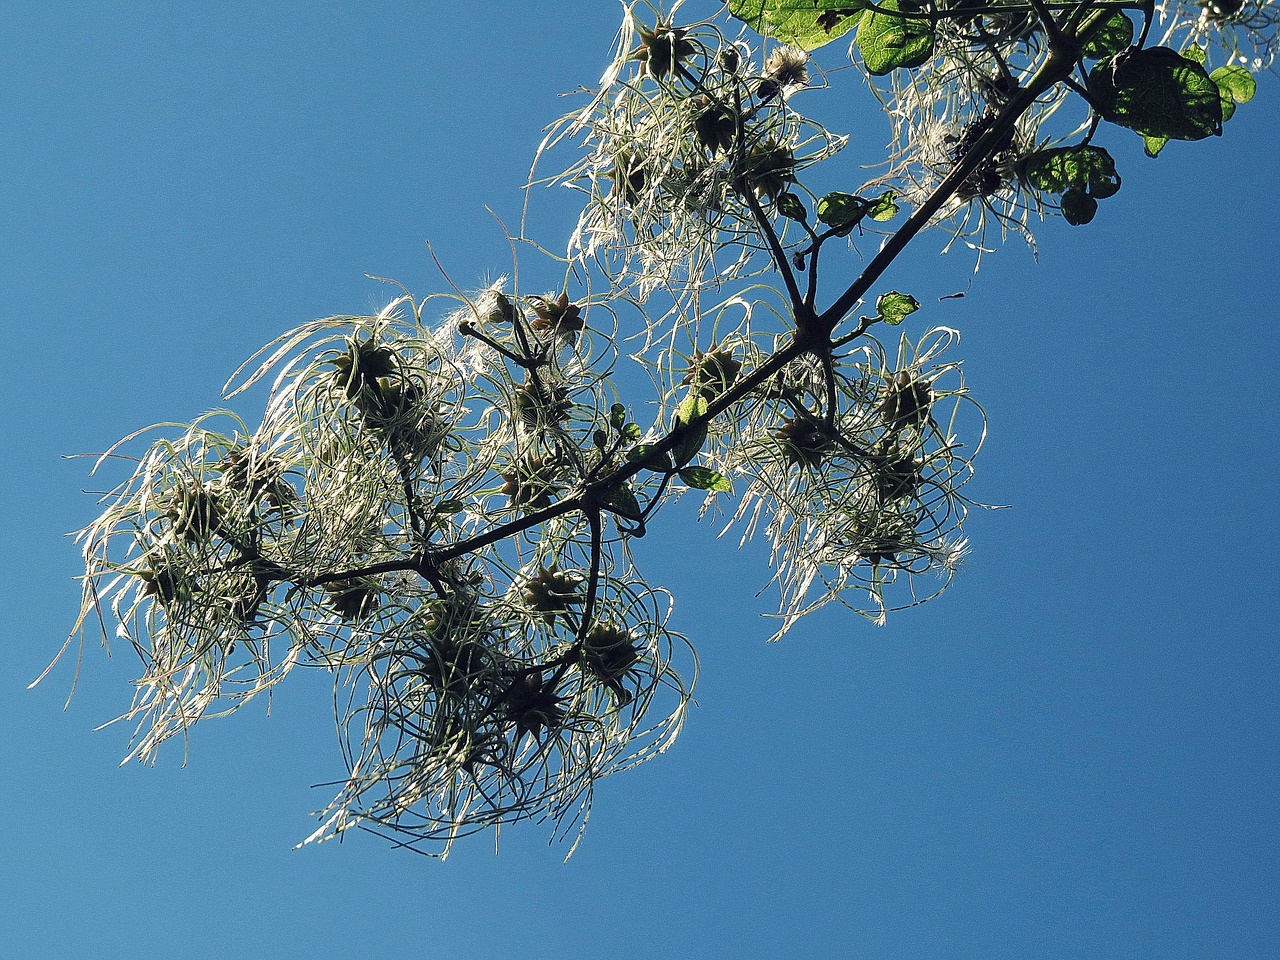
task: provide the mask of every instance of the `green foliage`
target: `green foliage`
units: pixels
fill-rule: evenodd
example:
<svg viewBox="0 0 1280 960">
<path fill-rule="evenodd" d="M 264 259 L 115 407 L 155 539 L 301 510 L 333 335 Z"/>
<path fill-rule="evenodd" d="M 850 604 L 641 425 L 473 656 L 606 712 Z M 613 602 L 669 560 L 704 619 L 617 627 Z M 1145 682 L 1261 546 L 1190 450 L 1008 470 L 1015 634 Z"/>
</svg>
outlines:
<svg viewBox="0 0 1280 960">
<path fill-rule="evenodd" d="M 693 425 L 695 419 L 703 416 L 706 411 L 706 401 L 700 393 L 693 393 L 677 409 L 673 428 L 680 431 L 678 439 L 671 452 L 672 459 L 677 466 L 683 466 L 691 461 L 703 447 L 708 435 L 708 429 L 704 421 Z"/>
<path fill-rule="evenodd" d="M 876 198 L 870 201 L 866 209 L 866 215 L 877 222 L 883 222 L 893 219 L 899 212 L 899 207 L 896 201 L 898 194 L 892 190 L 886 190 Z"/>
<path fill-rule="evenodd" d="M 1098 60 L 1119 54 L 1132 43 L 1134 36 L 1133 22 L 1121 11 L 1117 11 L 1082 45 L 1081 53 L 1085 59 Z"/>
<path fill-rule="evenodd" d="M 1234 64 L 1216 68 L 1209 76 L 1217 86 L 1219 91 L 1224 123 L 1233 116 L 1237 105 L 1249 102 L 1256 93 L 1256 81 L 1251 73 L 1242 65 Z"/>
<path fill-rule="evenodd" d="M 1097 202 L 1095 198 L 1089 195 L 1082 189 L 1078 187 L 1073 187 L 1064 194 L 1061 201 L 1061 211 L 1065 219 L 1069 224 L 1077 226 L 1086 224 L 1092 221 L 1097 211 Z"/>
<path fill-rule="evenodd" d="M 847 236 L 865 218 L 869 217 L 873 220 L 883 222 L 891 219 L 898 214 L 897 191 L 887 190 L 873 199 L 842 192 L 832 192 L 822 197 L 818 202 L 816 210 L 819 221 L 832 228 L 834 236 Z"/>
<path fill-rule="evenodd" d="M 777 208 L 780 215 L 799 222 L 804 222 L 807 218 L 807 213 L 801 200 L 793 193 L 787 192 L 780 195 L 777 200 Z"/>
<path fill-rule="evenodd" d="M 729 10 L 732 15 L 745 23 L 759 34 L 809 50 L 815 49 L 839 38 L 858 25 L 859 15 L 867 5 L 866 0 L 729 0 Z"/>
<path fill-rule="evenodd" d="M 1222 123 L 1234 117 L 1237 105 L 1251 101 L 1256 92 L 1256 80 L 1250 71 L 1240 64 L 1230 64 L 1211 71 L 1209 77 L 1218 89 Z M 1169 136 L 1144 135 L 1144 150 L 1148 156 L 1155 158 L 1169 141 Z M 1200 46 L 1192 45 L 1183 50 L 1182 57 L 1203 66 L 1206 61 L 1205 51 Z"/>
<path fill-rule="evenodd" d="M 867 71 L 874 76 L 886 75 L 894 70 L 916 67 L 926 62 L 933 53 L 935 34 L 929 20 L 908 16 L 900 16 L 868 9 L 864 12 L 857 35 L 856 42 Z M 880 10 L 898 11 L 902 9 L 902 0 L 886 0 L 879 6 Z"/>
<path fill-rule="evenodd" d="M 656 472 L 664 472 L 669 470 L 673 467 L 670 455 L 664 451 L 657 451 L 654 444 L 640 444 L 627 451 L 627 460 L 640 463 L 644 469 Z"/>
<path fill-rule="evenodd" d="M 1220 134 L 1223 115 L 1220 91 L 1202 65 L 1165 46 L 1125 51 L 1099 63 L 1089 74 L 1088 89 L 1096 107 L 1104 118 L 1148 137 L 1193 141 Z"/>
<path fill-rule="evenodd" d="M 714 470 L 698 466 L 687 466 L 680 469 L 678 475 L 690 487 L 703 490 L 721 492 L 732 493 L 732 486 L 728 479 Z"/>
<path fill-rule="evenodd" d="M 833 192 L 822 197 L 817 203 L 817 216 L 821 222 L 831 227 L 840 235 L 847 235 L 865 214 L 867 209 L 867 203 L 863 198 L 841 192 Z"/>
<path fill-rule="evenodd" d="M 917 311 L 920 307 L 919 303 L 913 296 L 895 291 L 891 291 L 879 297 L 876 306 L 880 320 L 890 325 L 900 324 L 906 317 Z"/>
<path fill-rule="evenodd" d="M 1090 222 L 1096 213 L 1098 200 L 1112 196 L 1120 189 L 1121 181 L 1115 169 L 1114 160 L 1105 149 L 1090 144 L 1041 150 L 1031 155 L 1024 161 L 1023 176 L 1027 183 L 1039 190 L 1062 195 L 1060 207 L 1064 217 L 1070 225 L 1081 225 Z"/>
<path fill-rule="evenodd" d="M 640 505 L 634 493 L 628 485 L 623 483 L 609 489 L 601 496 L 601 503 L 609 509 L 628 520 L 641 521 L 643 514 Z"/>
<path fill-rule="evenodd" d="M 672 659 L 685 640 L 667 629 L 671 597 L 634 569 L 630 542 L 665 503 L 698 489 L 745 534 L 769 539 L 782 635 L 811 610 L 836 600 L 874 621 L 940 594 L 966 554 L 967 483 L 987 425 L 949 351 L 960 335 L 942 327 L 885 345 L 871 327 L 899 328 L 921 303 L 894 289 L 877 297 L 875 317 L 851 318 L 919 231 L 943 224 L 975 251 L 1011 232 L 1030 236 L 1038 213 L 1085 225 L 1122 185 L 1098 119 L 1136 130 L 1153 156 L 1170 140 L 1210 137 L 1257 89 L 1252 72 L 1271 65 L 1279 0 L 1148 7 L 895 0 L 732 0 L 730 13 L 773 40 L 761 49 L 719 18 L 679 26 L 655 3 L 628 4 L 613 61 L 587 101 L 551 126 L 538 158 L 573 149 L 568 167 L 528 183 L 573 186 L 586 202 L 547 296 L 523 294 L 506 277 L 475 293 L 397 299 L 374 317 L 329 317 L 285 333 L 243 368 L 231 393 L 272 382 L 261 426 L 210 430 L 216 414 L 158 438 L 140 457 L 110 451 L 103 469 L 131 462 L 137 469 L 103 499 L 103 515 L 80 534 L 87 568 L 78 629 L 111 617 L 145 664 L 130 717 L 139 723 L 134 755 L 149 760 L 162 742 L 273 687 L 296 665 L 322 667 L 343 685 L 338 723 L 349 773 L 312 840 L 368 825 L 430 844 L 531 816 L 569 827 L 586 813 L 595 780 L 667 749 L 692 695 Z M 804 54 L 856 28 L 855 52 L 894 131 L 883 166 L 865 155 L 829 171 L 850 189 L 817 195 L 810 173 L 849 142 L 805 113 L 810 94 L 843 78 Z M 627 352 L 648 369 L 655 393 L 632 397 L 615 364 Z M 511 246 L 548 252 L 523 226 Z M 1131 47 L 1156 24 L 1161 47 Z M 863 162 L 875 171 L 860 187 L 848 180 Z"/>
<path fill-rule="evenodd" d="M 1054 193 L 1062 193 L 1074 187 L 1087 188 L 1092 197 L 1103 198 L 1114 195 L 1120 187 L 1120 179 L 1115 170 L 1114 160 L 1104 148 L 1090 145 L 1040 150 L 1027 158 L 1024 169 L 1026 180 L 1038 189 Z"/>
</svg>

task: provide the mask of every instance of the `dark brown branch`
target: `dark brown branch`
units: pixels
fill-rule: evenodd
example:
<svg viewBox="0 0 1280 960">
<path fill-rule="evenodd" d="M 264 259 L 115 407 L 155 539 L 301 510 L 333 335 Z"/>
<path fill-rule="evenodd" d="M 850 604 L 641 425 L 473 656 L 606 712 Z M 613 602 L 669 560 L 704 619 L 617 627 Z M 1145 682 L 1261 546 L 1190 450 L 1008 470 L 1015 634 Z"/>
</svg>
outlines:
<svg viewBox="0 0 1280 960">
<path fill-rule="evenodd" d="M 858 303 L 916 235 L 929 224 L 936 213 L 959 191 L 981 164 L 985 163 L 1001 144 L 1007 143 L 1019 118 L 1033 106 L 1037 98 L 1057 83 L 1069 77 L 1075 62 L 1074 43 L 1069 51 L 1051 50 L 1044 64 L 1027 85 L 1014 93 L 998 114 L 994 123 L 899 229 L 890 237 L 860 275 L 816 321 L 818 327 L 829 335 L 853 307 Z"/>
</svg>

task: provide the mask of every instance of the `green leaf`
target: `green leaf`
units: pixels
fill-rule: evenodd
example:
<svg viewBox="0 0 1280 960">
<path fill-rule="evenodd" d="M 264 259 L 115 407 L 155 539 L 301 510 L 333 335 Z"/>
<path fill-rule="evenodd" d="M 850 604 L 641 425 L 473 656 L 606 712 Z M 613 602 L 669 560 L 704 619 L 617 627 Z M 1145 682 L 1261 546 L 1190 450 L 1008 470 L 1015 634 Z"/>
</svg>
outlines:
<svg viewBox="0 0 1280 960">
<path fill-rule="evenodd" d="M 1219 88 L 1221 98 L 1222 120 L 1225 123 L 1233 117 L 1236 109 L 1236 104 L 1228 92 Z"/>
<path fill-rule="evenodd" d="M 847 235 L 868 212 L 868 202 L 862 198 L 851 194 L 840 192 L 833 192 L 821 198 L 818 202 L 816 210 L 819 221 L 833 228 L 838 236 Z"/>
<path fill-rule="evenodd" d="M 762 35 L 811 50 L 837 39 L 858 25 L 860 15 L 867 5 L 867 0 L 730 0 L 729 9 L 731 14 Z"/>
<path fill-rule="evenodd" d="M 807 213 L 801 200 L 793 193 L 787 192 L 780 195 L 777 199 L 778 212 L 786 218 L 800 222 L 804 222 L 807 218 Z"/>
<path fill-rule="evenodd" d="M 1183 140 L 1197 140 L 1221 133 L 1222 107 L 1218 87 L 1201 65 L 1164 46 L 1137 50 L 1127 50 L 1096 65 L 1089 75 L 1088 86 L 1092 100 L 1104 118 L 1146 136 Z"/>
<path fill-rule="evenodd" d="M 1081 53 L 1084 58 L 1098 60 L 1115 55 L 1131 45 L 1134 35 L 1134 27 L 1132 22 L 1122 11 L 1116 11 L 1088 41 L 1082 46 Z"/>
<path fill-rule="evenodd" d="M 1185 58 L 1196 62 L 1203 66 L 1206 62 L 1207 56 L 1205 49 L 1197 45 L 1193 44 L 1181 51 L 1181 55 Z"/>
<path fill-rule="evenodd" d="M 603 450 L 607 443 L 607 436 L 604 430 L 597 429 L 593 432 L 592 437 L 593 443 L 598 449 Z"/>
<path fill-rule="evenodd" d="M 673 466 L 670 455 L 665 452 L 655 452 L 653 444 L 641 444 L 627 451 L 626 456 L 629 461 L 641 463 L 643 468 L 656 472 L 664 472 L 670 470 Z"/>
<path fill-rule="evenodd" d="M 1081 225 L 1089 223 L 1095 216 L 1097 209 L 1097 201 L 1092 197 L 1086 194 L 1082 188 L 1076 187 L 1064 193 L 1061 202 L 1061 208 L 1064 218 L 1070 225 Z"/>
<path fill-rule="evenodd" d="M 1121 181 L 1115 169 L 1114 160 L 1105 149 L 1090 145 L 1080 145 L 1042 150 L 1028 156 L 1024 162 L 1023 175 L 1027 183 L 1039 190 L 1060 194 L 1072 189 L 1081 189 L 1096 199 L 1102 199 L 1113 195 L 1120 189 Z"/>
<path fill-rule="evenodd" d="M 641 521 L 643 517 L 642 510 L 638 501 L 631 489 L 625 483 L 606 491 L 601 498 L 601 504 L 623 517 L 635 521 Z"/>
<path fill-rule="evenodd" d="M 681 403 L 676 412 L 676 419 L 682 423 L 688 423 L 705 413 L 707 405 L 704 397 L 699 393 L 693 392 Z"/>
<path fill-rule="evenodd" d="M 672 449 L 672 459 L 678 465 L 682 466 L 688 463 L 698 454 L 706 440 L 708 433 L 706 425 L 702 424 L 691 428 L 688 428 L 679 441 Z"/>
<path fill-rule="evenodd" d="M 610 409 L 610 421 L 611 425 L 615 430 L 621 429 L 626 420 L 626 411 L 625 406 L 620 403 L 614 403 Z"/>
<path fill-rule="evenodd" d="M 1220 97 L 1224 123 L 1234 115 L 1237 104 L 1250 102 L 1256 92 L 1256 81 L 1251 73 L 1241 65 L 1236 64 L 1217 68 L 1209 75 L 1218 87 Z"/>
<path fill-rule="evenodd" d="M 689 466 L 681 469 L 678 474 L 682 481 L 692 488 L 711 491 L 724 492 L 732 492 L 732 487 L 728 479 L 714 470 L 698 466 Z"/>
<path fill-rule="evenodd" d="M 899 207 L 896 201 L 897 195 L 896 191 L 888 190 L 872 201 L 866 209 L 866 215 L 877 221 L 883 222 L 891 219 L 899 213 Z"/>
<path fill-rule="evenodd" d="M 919 309 L 920 303 L 912 296 L 895 291 L 891 291 L 879 297 L 875 304 L 881 320 L 890 325 L 900 324 L 905 318 Z"/>
<path fill-rule="evenodd" d="M 863 15 L 855 40 L 867 71 L 876 76 L 888 74 L 894 69 L 915 67 L 927 61 L 933 52 L 934 32 L 930 22 L 924 20 L 867 10 Z M 886 0 L 878 6 L 883 10 L 900 11 L 900 0 Z"/>
<path fill-rule="evenodd" d="M 627 423 L 622 431 L 622 436 L 629 441 L 634 441 L 639 439 L 642 434 L 642 431 L 639 425 L 635 423 Z"/>
<path fill-rule="evenodd" d="M 708 431 L 704 423 L 685 431 L 680 440 L 672 449 L 672 459 L 676 465 L 683 466 L 693 459 L 701 449 L 707 437 Z M 685 426 L 706 412 L 706 400 L 698 393 L 691 393 L 676 411 L 675 426 Z"/>
<path fill-rule="evenodd" d="M 1146 155 L 1152 158 L 1156 158 L 1168 142 L 1168 138 L 1158 137 L 1144 136 L 1144 151 Z"/>
</svg>

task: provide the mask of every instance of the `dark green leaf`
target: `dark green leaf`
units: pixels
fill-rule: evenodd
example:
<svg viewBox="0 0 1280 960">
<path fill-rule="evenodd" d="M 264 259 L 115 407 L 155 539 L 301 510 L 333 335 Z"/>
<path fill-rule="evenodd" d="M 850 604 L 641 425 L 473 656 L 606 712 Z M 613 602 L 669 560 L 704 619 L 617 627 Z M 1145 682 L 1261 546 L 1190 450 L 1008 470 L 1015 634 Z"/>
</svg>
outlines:
<svg viewBox="0 0 1280 960">
<path fill-rule="evenodd" d="M 1116 11 L 1083 46 L 1081 52 L 1084 59 L 1099 60 L 1116 54 L 1130 46 L 1134 37 L 1134 29 L 1132 21 L 1121 11 Z"/>
<path fill-rule="evenodd" d="M 432 509 L 432 513 L 438 515 L 451 515 L 460 512 L 465 508 L 465 504 L 462 500 L 454 499 L 449 499 L 436 504 Z"/>
<path fill-rule="evenodd" d="M 654 445 L 648 444 L 641 444 L 629 450 L 626 455 L 628 460 L 634 462 L 640 462 L 644 468 L 656 472 L 663 472 L 672 469 L 673 465 L 670 456 L 665 452 L 654 452 Z"/>
<path fill-rule="evenodd" d="M 1114 160 L 1105 149 L 1090 145 L 1082 145 L 1042 150 L 1030 155 L 1025 161 L 1023 169 L 1026 182 L 1037 189 L 1053 193 L 1063 193 L 1074 188 L 1084 189 L 1091 197 L 1101 199 L 1112 196 L 1119 190 L 1121 182 L 1114 165 Z"/>
<path fill-rule="evenodd" d="M 1191 60 L 1203 66 L 1206 62 L 1207 57 L 1206 52 L 1202 47 L 1192 44 L 1182 51 L 1181 54 L 1184 58 Z"/>
<path fill-rule="evenodd" d="M 705 423 L 693 427 L 689 427 L 672 449 L 672 458 L 676 464 L 682 466 L 690 462 L 701 449 L 707 437 L 708 432 Z"/>
<path fill-rule="evenodd" d="M 1201 65 L 1164 46 L 1137 50 L 1128 50 L 1096 65 L 1088 76 L 1089 91 L 1095 105 L 1104 118 L 1146 136 L 1183 140 L 1198 140 L 1221 132 L 1222 108 L 1218 87 Z"/>
<path fill-rule="evenodd" d="M 672 457 L 676 465 L 682 466 L 690 461 L 700 450 L 707 437 L 707 429 L 705 424 L 701 424 L 686 431 L 672 450 Z M 698 393 L 691 393 L 677 410 L 675 427 L 686 425 L 706 412 L 706 400 Z"/>
<path fill-rule="evenodd" d="M 837 39 L 855 27 L 859 21 L 859 15 L 867 5 L 866 0 L 730 0 L 729 9 L 731 14 L 762 35 L 811 50 Z"/>
<path fill-rule="evenodd" d="M 607 436 L 605 431 L 597 429 L 593 432 L 592 439 L 596 447 L 602 450 L 605 448 L 607 441 Z"/>
<path fill-rule="evenodd" d="M 634 441 L 639 439 L 642 434 L 642 431 L 638 424 L 633 423 L 629 423 L 622 429 L 622 436 L 629 441 Z"/>
<path fill-rule="evenodd" d="M 1092 197 L 1086 194 L 1082 188 L 1077 187 L 1069 190 L 1062 196 L 1061 207 L 1064 218 L 1070 225 L 1081 225 L 1089 223 L 1097 212 L 1097 201 Z"/>
<path fill-rule="evenodd" d="M 807 219 L 807 213 L 801 200 L 793 193 L 787 192 L 780 195 L 777 199 L 778 212 L 783 216 L 792 220 L 803 222 Z"/>
<path fill-rule="evenodd" d="M 732 487 L 727 478 L 712 469 L 696 466 L 688 466 L 681 469 L 678 474 L 682 481 L 692 488 L 711 491 L 726 492 L 732 492 Z"/>
<path fill-rule="evenodd" d="M 902 322 L 905 318 L 919 309 L 920 303 L 912 296 L 895 291 L 891 291 L 879 297 L 876 305 L 880 318 L 889 325 L 896 325 Z"/>
<path fill-rule="evenodd" d="M 933 52 L 934 34 L 931 24 L 926 20 L 867 10 L 863 14 L 855 40 L 867 71 L 873 75 L 885 75 L 895 69 L 915 67 L 927 61 Z M 901 0 L 885 0 L 878 6 L 883 10 L 899 11 Z"/>
<path fill-rule="evenodd" d="M 614 403 L 610 409 L 610 423 L 614 429 L 620 429 L 626 421 L 626 411 L 625 406 L 619 403 Z"/>
<path fill-rule="evenodd" d="M 862 198 L 851 194 L 840 192 L 833 192 L 821 198 L 818 202 L 816 210 L 819 221 L 833 228 L 838 236 L 847 235 L 868 212 L 868 202 Z"/>
<path fill-rule="evenodd" d="M 642 520 L 642 510 L 638 501 L 631 489 L 625 483 L 606 491 L 601 498 L 601 503 L 614 512 L 627 519 L 638 521 Z"/>
</svg>

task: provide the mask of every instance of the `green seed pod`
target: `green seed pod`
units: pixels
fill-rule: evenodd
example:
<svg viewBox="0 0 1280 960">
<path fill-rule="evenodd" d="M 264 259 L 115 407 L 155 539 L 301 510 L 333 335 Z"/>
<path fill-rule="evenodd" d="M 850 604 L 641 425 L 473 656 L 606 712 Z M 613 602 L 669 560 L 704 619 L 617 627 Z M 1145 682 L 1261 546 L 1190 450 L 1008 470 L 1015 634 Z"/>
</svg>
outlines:
<svg viewBox="0 0 1280 960">
<path fill-rule="evenodd" d="M 708 402 L 728 390 L 735 382 L 742 366 L 741 362 L 734 358 L 731 350 L 721 350 L 714 343 L 708 352 L 695 351 L 682 382 L 695 388 Z"/>
<path fill-rule="evenodd" d="M 643 158 L 628 152 L 622 152 L 615 158 L 614 165 L 605 175 L 614 181 L 613 194 L 629 207 L 637 207 L 648 182 L 648 178 Z"/>
<path fill-rule="evenodd" d="M 155 597 L 167 611 L 171 604 L 191 599 L 193 591 L 192 585 L 177 568 L 162 562 L 137 575 L 142 584 L 140 592 L 144 596 Z"/>
<path fill-rule="evenodd" d="M 884 501 L 893 501 L 912 496 L 917 492 L 922 481 L 921 464 L 914 456 L 890 451 L 886 458 L 873 466 L 873 481 L 880 499 Z"/>
<path fill-rule="evenodd" d="M 540 566 L 539 573 L 527 581 L 521 591 L 522 598 L 531 610 L 541 614 L 545 623 L 550 627 L 557 616 L 567 612 L 573 607 L 583 602 L 581 591 L 583 578 L 577 574 L 560 572 L 554 564 L 549 568 Z"/>
<path fill-rule="evenodd" d="M 469 692 L 479 692 L 495 679 L 490 653 L 483 643 L 471 639 L 457 640 L 449 623 L 442 617 L 428 619 L 426 626 L 429 636 L 426 642 L 428 656 L 421 669 L 428 682 L 441 693 L 460 696 Z"/>
<path fill-rule="evenodd" d="M 173 522 L 176 534 L 189 542 L 205 541 L 221 531 L 222 518 L 216 493 L 193 480 L 182 486 L 166 510 L 166 514 Z"/>
<path fill-rule="evenodd" d="M 517 414 L 531 429 L 558 423 L 567 420 L 573 408 L 573 402 L 568 396 L 568 389 L 563 387 L 540 387 L 535 383 L 521 383 L 512 394 Z"/>
<path fill-rule="evenodd" d="M 528 732 L 538 739 L 543 731 L 557 732 L 564 723 L 566 713 L 562 705 L 564 698 L 557 695 L 553 679 L 544 682 L 540 673 L 534 673 L 518 680 L 505 691 L 500 700 L 502 715 L 514 724 L 518 737 Z"/>
<path fill-rule="evenodd" d="M 709 102 L 705 97 L 698 97 L 693 102 L 695 107 L 694 124 L 695 133 L 700 144 L 711 154 L 728 150 L 732 145 L 737 129 L 737 124 L 732 112 L 723 106 Z"/>
<path fill-rule="evenodd" d="M 251 506 L 265 500 L 269 506 L 282 511 L 292 508 L 298 499 L 297 491 L 284 479 L 282 466 L 270 456 L 252 451 L 244 447 L 235 447 L 217 467 L 221 474 L 220 485 L 225 493 L 236 498 L 243 497 Z"/>
<path fill-rule="evenodd" d="M 502 293 L 494 290 L 493 297 L 493 304 L 484 317 L 487 322 L 496 324 L 511 323 L 515 316 L 515 308 L 511 301 Z"/>
<path fill-rule="evenodd" d="M 811 421 L 799 419 L 787 419 L 782 426 L 772 431 L 774 437 L 778 440 L 783 457 L 790 465 L 813 469 L 819 467 L 827 456 L 835 447 L 833 439 L 817 424 Z"/>
<path fill-rule="evenodd" d="M 1201 0 L 1200 5 L 1205 11 L 1209 19 L 1219 22 L 1229 21 L 1240 13 L 1245 5 L 1245 0 Z"/>
<path fill-rule="evenodd" d="M 890 431 L 897 432 L 908 427 L 920 429 L 928 422 L 933 390 L 926 381 L 913 379 L 907 371 L 901 371 L 886 384 L 879 408 L 882 418 Z"/>
<path fill-rule="evenodd" d="M 378 597 L 374 589 L 355 580 L 340 580 L 325 585 L 323 589 L 329 594 L 327 601 L 332 610 L 342 619 L 349 623 L 354 623 L 368 616 L 376 609 Z"/>
<path fill-rule="evenodd" d="M 530 297 L 528 301 L 535 315 L 530 325 L 542 338 L 573 342 L 586 324 L 580 315 L 580 305 L 571 302 L 565 293 L 556 298 Z"/>
<path fill-rule="evenodd" d="M 641 25 L 638 29 L 641 41 L 640 45 L 630 54 L 629 59 L 642 63 L 642 70 L 657 79 L 662 79 L 670 73 L 681 63 L 696 53 L 698 45 L 687 39 L 687 30 L 659 22 L 651 31 Z"/>
<path fill-rule="evenodd" d="M 761 101 L 766 103 L 777 95 L 781 88 L 780 84 L 775 80 L 766 76 L 757 83 L 755 90 L 756 97 Z"/>
<path fill-rule="evenodd" d="M 517 465 L 509 472 L 499 474 L 504 481 L 500 492 L 508 497 L 512 506 L 518 506 L 536 510 L 550 506 L 555 488 L 553 482 L 553 470 L 542 458 L 533 458 L 526 463 Z"/>
<path fill-rule="evenodd" d="M 858 550 L 859 555 L 874 565 L 884 563 L 891 564 L 896 562 L 897 554 L 903 547 L 902 543 L 894 538 L 877 538 L 864 543 Z"/>
<path fill-rule="evenodd" d="M 744 160 L 742 172 L 747 184 L 759 198 L 774 199 L 785 190 L 787 184 L 795 181 L 795 163 L 794 152 L 789 146 L 770 138 L 750 148 Z"/>
<path fill-rule="evenodd" d="M 330 362 L 336 369 L 337 380 L 342 385 L 348 399 L 354 400 L 362 393 L 371 389 L 377 390 L 377 379 L 395 374 L 397 370 L 397 354 L 389 347 L 377 344 L 371 338 L 364 340 L 349 340 L 346 352 Z"/>
<path fill-rule="evenodd" d="M 630 632 L 608 623 L 602 623 L 592 628 L 587 635 L 581 649 L 579 662 L 584 674 L 611 690 L 617 698 L 620 705 L 626 705 L 633 697 L 632 692 L 624 687 L 623 681 L 634 673 L 634 669 L 640 658 L 637 644 Z"/>
</svg>

